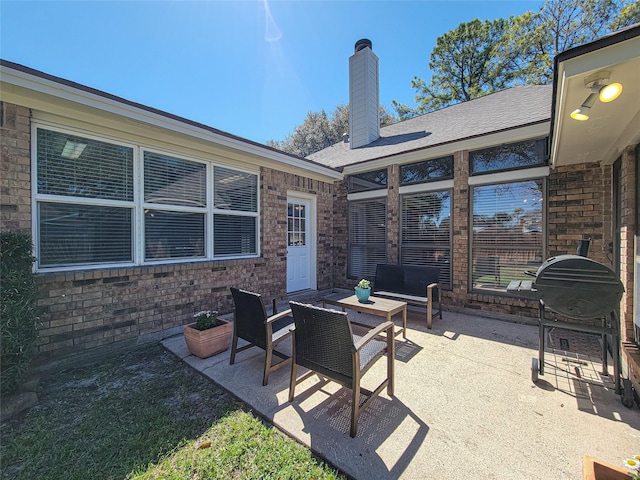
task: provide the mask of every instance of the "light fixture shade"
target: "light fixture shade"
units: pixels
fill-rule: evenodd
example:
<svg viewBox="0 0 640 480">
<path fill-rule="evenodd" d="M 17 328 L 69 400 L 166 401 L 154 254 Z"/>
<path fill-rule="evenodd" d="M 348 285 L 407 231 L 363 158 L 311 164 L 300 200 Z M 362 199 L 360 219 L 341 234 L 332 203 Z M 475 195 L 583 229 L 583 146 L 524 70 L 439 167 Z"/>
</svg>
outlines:
<svg viewBox="0 0 640 480">
<path fill-rule="evenodd" d="M 616 99 L 621 93 L 623 88 L 621 83 L 615 82 L 602 87 L 599 92 L 599 100 L 605 103 L 610 102 Z"/>
<path fill-rule="evenodd" d="M 585 121 L 589 119 L 590 108 L 589 107 L 581 106 L 581 107 L 575 110 L 570 114 L 571 118 L 572 118 L 579 121 Z"/>
<path fill-rule="evenodd" d="M 77 142 L 69 140 L 67 140 L 62 152 L 61 153 L 62 158 L 74 159 L 72 160 L 78 159 L 84 150 L 87 146 L 87 144 Z"/>
</svg>

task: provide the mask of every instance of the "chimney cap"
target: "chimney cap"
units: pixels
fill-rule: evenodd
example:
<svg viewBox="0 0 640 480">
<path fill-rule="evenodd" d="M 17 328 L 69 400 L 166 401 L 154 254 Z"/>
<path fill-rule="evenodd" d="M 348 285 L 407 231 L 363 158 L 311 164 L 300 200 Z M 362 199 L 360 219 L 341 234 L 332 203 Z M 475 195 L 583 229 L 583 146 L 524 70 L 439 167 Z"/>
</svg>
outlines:
<svg viewBox="0 0 640 480">
<path fill-rule="evenodd" d="M 355 51 L 356 53 L 363 49 L 368 47 L 368 48 L 372 49 L 372 44 L 371 40 L 367 39 L 360 39 L 362 40 L 358 40 L 355 44 Z"/>
</svg>

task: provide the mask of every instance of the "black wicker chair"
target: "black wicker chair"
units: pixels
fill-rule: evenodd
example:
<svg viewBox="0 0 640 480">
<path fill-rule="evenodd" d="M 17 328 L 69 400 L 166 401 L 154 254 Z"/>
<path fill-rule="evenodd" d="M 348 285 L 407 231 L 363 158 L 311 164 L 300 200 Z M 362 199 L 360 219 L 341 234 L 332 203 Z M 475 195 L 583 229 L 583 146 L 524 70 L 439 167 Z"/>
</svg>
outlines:
<svg viewBox="0 0 640 480">
<path fill-rule="evenodd" d="M 276 370 L 292 360 L 289 356 L 275 350 L 276 346 L 291 336 L 291 329 L 293 322 L 290 309 L 276 314 L 276 301 L 273 302 L 273 315 L 268 317 L 262 300 L 261 295 L 233 287 L 230 287 L 235 306 L 233 329 L 232 346 L 229 364 L 234 365 L 236 354 L 254 346 L 264 349 L 266 354 L 263 377 L 263 385 L 267 385 L 270 372 Z M 238 337 L 250 343 L 238 349 Z M 282 360 L 272 366 L 273 355 L 279 356 Z"/>
<path fill-rule="evenodd" d="M 288 401 L 292 402 L 295 394 L 295 386 L 315 373 L 326 379 L 333 380 L 352 390 L 352 404 L 350 436 L 355 437 L 357 433 L 357 425 L 360 414 L 379 393 L 386 387 L 389 396 L 393 396 L 394 384 L 394 328 L 392 322 L 386 322 L 371 330 L 363 338 L 353 334 L 347 313 L 298 303 L 291 301 L 290 305 L 294 317 L 293 346 L 293 358 Z M 360 379 L 374 363 L 386 353 L 387 357 L 387 377 L 373 392 L 360 387 Z M 297 365 L 311 370 L 297 378 Z M 386 332 L 386 342 L 374 339 L 382 332 Z M 360 405 L 360 393 L 369 397 Z"/>
</svg>

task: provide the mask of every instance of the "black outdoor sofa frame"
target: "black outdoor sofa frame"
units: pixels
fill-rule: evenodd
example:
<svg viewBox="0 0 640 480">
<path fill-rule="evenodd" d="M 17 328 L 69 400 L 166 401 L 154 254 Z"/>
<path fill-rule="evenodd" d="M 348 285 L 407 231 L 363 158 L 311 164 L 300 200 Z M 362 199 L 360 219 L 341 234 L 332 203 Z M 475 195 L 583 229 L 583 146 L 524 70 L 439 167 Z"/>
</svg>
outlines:
<svg viewBox="0 0 640 480">
<path fill-rule="evenodd" d="M 233 329 L 232 346 L 230 357 L 230 365 L 234 364 L 237 353 L 256 346 L 266 351 L 266 355 L 263 376 L 263 386 L 268 384 L 270 372 L 278 369 L 291 361 L 290 357 L 273 349 L 279 344 L 291 336 L 290 328 L 294 324 L 290 309 L 276 313 L 276 300 L 273 301 L 273 312 L 272 316 L 267 315 L 261 295 L 251 292 L 232 287 L 230 287 L 235 305 Z M 238 348 L 238 338 L 246 340 L 248 344 Z M 280 357 L 281 361 L 273 365 L 273 355 Z"/>
<path fill-rule="evenodd" d="M 432 266 L 398 265 L 394 264 L 377 264 L 372 294 L 376 296 L 398 300 L 413 304 L 427 307 L 426 318 L 427 327 L 431 330 L 433 316 L 438 315 L 442 320 L 442 300 L 441 287 L 439 282 L 440 268 Z M 434 312 L 434 301 L 437 301 L 438 312 Z"/>
<path fill-rule="evenodd" d="M 330 379 L 350 389 L 352 393 L 350 436 L 356 437 L 359 415 L 386 386 L 389 397 L 394 396 L 394 323 L 385 322 L 370 330 L 362 337 L 354 335 L 346 312 L 322 308 L 289 301 L 294 318 L 293 339 L 292 343 L 293 349 L 289 394 L 288 401 L 292 402 L 295 395 L 295 386 L 315 374 L 326 380 Z M 361 378 L 377 360 L 386 354 L 387 358 L 387 376 L 372 392 L 360 386 Z M 310 370 L 297 378 L 297 366 L 299 365 Z M 386 331 L 386 341 L 375 339 Z M 361 393 L 368 397 L 361 405 L 360 400 Z"/>
</svg>

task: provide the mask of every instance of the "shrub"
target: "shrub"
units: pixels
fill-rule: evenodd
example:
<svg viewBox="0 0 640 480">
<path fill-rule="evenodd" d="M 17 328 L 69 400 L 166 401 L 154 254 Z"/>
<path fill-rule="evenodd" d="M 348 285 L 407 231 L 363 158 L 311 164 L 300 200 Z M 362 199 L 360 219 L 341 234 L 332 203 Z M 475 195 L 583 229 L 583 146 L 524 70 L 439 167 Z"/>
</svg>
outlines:
<svg viewBox="0 0 640 480">
<path fill-rule="evenodd" d="M 32 271 L 33 260 L 31 239 L 28 234 L 17 232 L 0 232 L 1 247 L 0 252 L 0 390 L 3 395 L 14 392 L 20 383 L 32 360 L 34 343 L 37 337 L 37 331 L 39 320 L 35 308 L 35 297 L 36 289 Z"/>
</svg>

